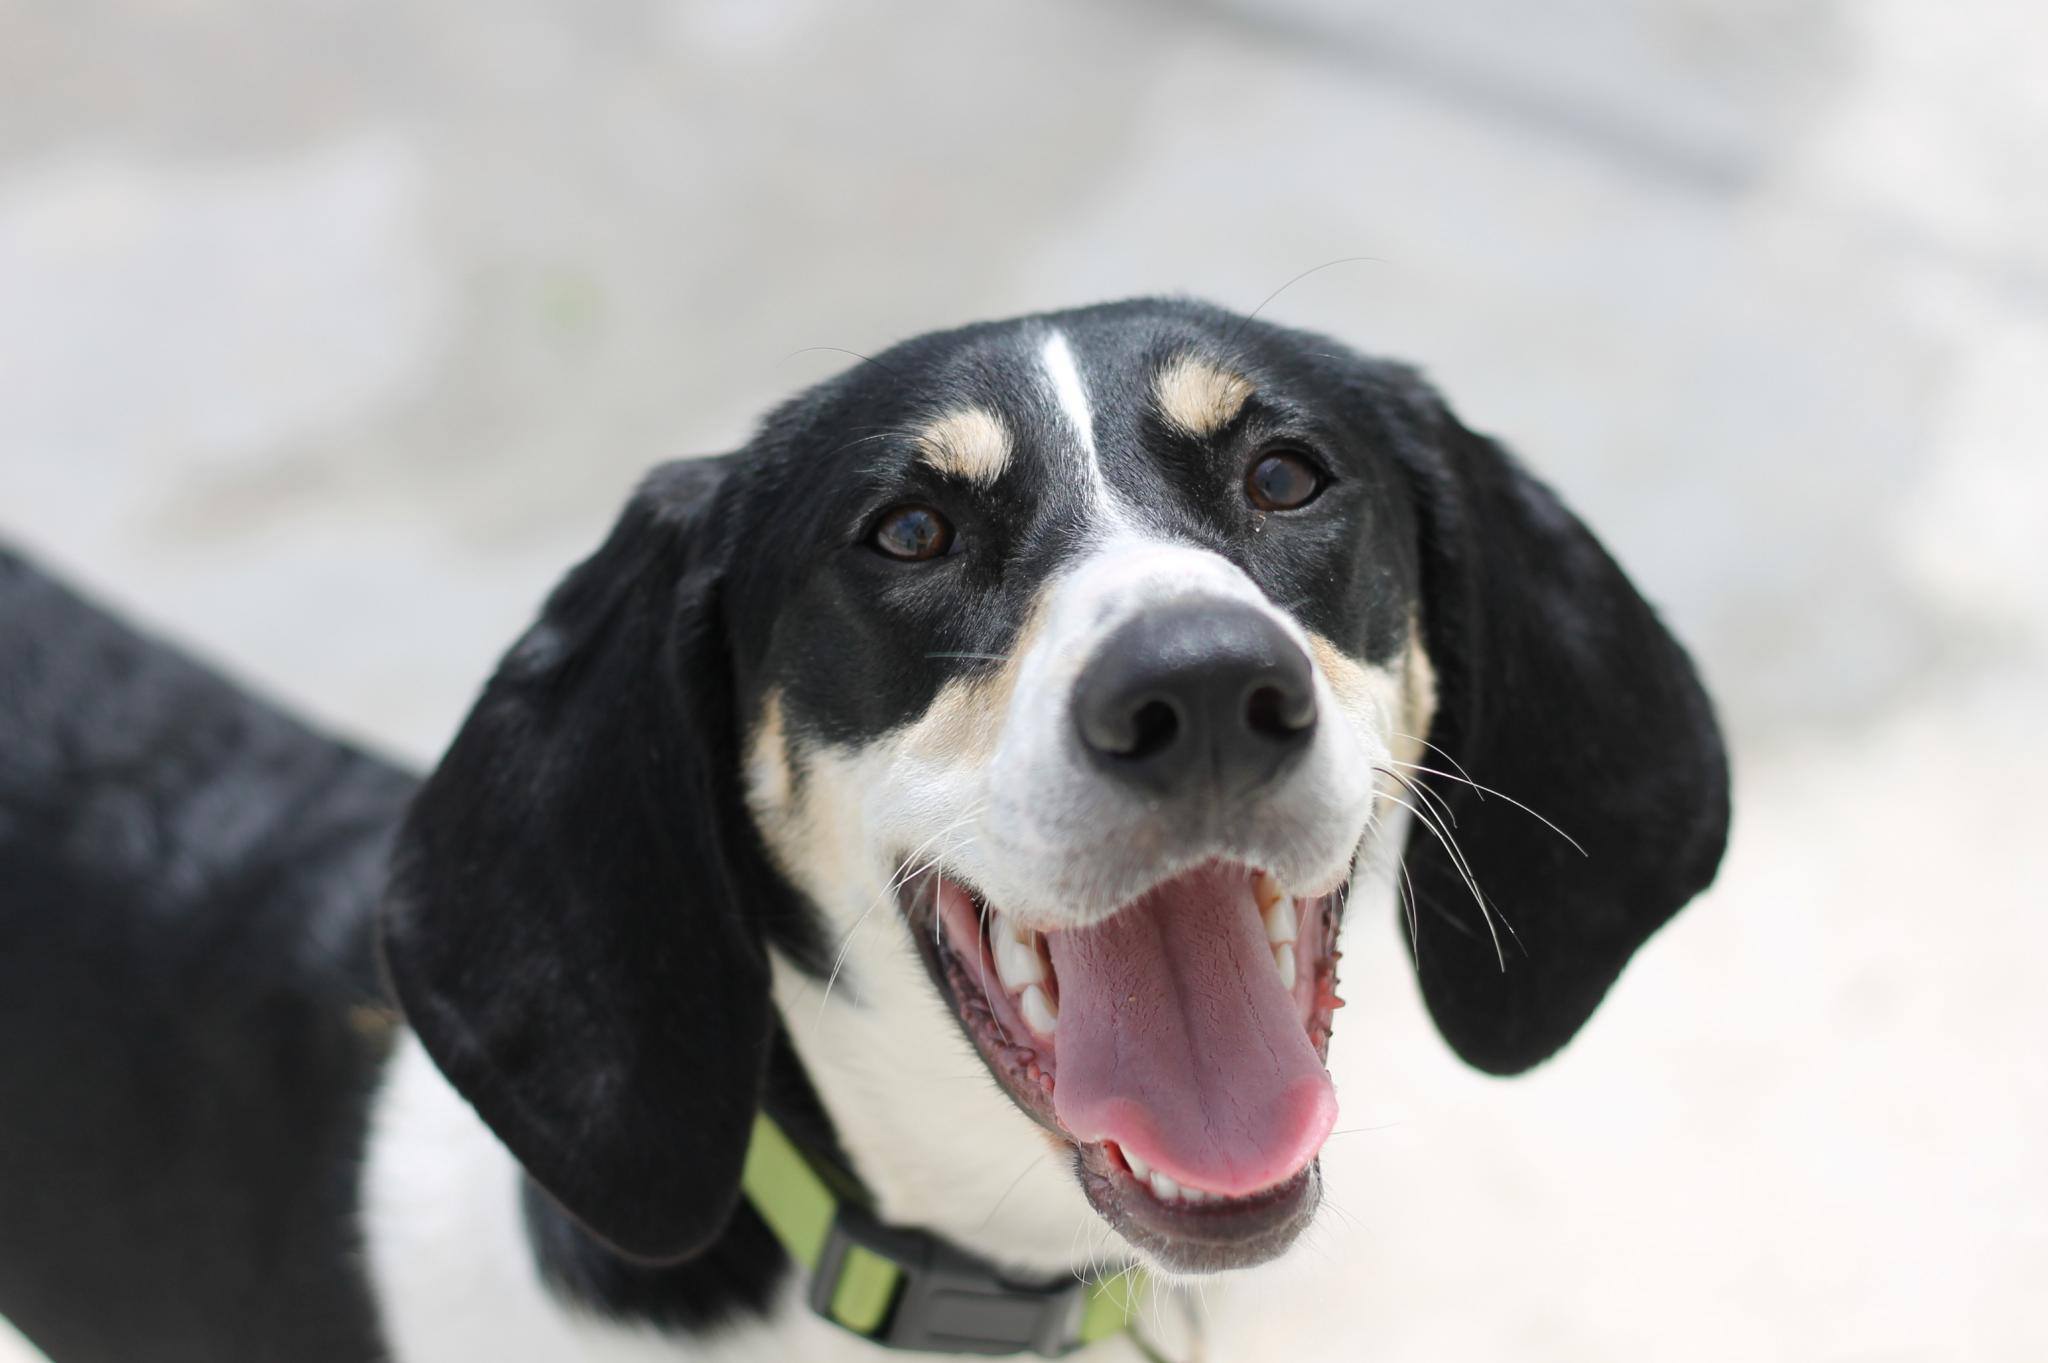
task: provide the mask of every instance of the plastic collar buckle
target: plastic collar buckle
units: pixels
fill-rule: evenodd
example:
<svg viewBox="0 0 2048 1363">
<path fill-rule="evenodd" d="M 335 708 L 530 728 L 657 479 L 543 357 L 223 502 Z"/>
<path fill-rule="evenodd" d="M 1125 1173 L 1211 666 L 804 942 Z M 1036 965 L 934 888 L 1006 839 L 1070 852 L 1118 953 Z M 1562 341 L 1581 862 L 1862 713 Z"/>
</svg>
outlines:
<svg viewBox="0 0 2048 1363">
<path fill-rule="evenodd" d="M 952 1250 L 931 1236 L 890 1230 L 854 1204 L 840 1204 L 811 1278 L 809 1300 L 812 1310 L 878 1343 L 909 1351 L 1000 1355 L 1032 1352 L 1045 1357 L 1061 1357 L 1082 1347 L 1082 1316 L 1091 1287 L 1073 1280 L 1043 1287 L 1006 1282 L 987 1265 Z"/>
</svg>

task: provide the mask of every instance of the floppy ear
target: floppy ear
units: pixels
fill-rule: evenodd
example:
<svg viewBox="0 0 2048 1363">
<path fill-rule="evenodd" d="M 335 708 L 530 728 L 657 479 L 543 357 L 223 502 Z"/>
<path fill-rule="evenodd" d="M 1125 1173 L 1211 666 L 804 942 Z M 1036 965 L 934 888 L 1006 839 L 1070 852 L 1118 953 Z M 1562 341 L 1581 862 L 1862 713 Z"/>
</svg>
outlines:
<svg viewBox="0 0 2048 1363">
<path fill-rule="evenodd" d="M 1424 640 L 1437 677 L 1438 703 L 1422 763 L 1490 788 L 1541 811 L 1579 846 L 1511 803 L 1444 778 L 1425 778 L 1449 806 L 1448 832 L 1497 917 L 1490 931 L 1457 862 L 1418 819 L 1406 849 L 1420 941 L 1410 940 L 1424 997 L 1442 1034 L 1467 1062 L 1492 1073 L 1516 1073 L 1547 1058 L 1579 1030 L 1638 946 L 1713 879 L 1725 842 L 1729 814 L 1726 758 L 1714 716 L 1688 657 L 1603 548 L 1555 496 L 1494 442 L 1474 434 L 1432 401 L 1435 440 L 1402 452 L 1420 521 Z"/>
<path fill-rule="evenodd" d="M 770 1043 L 767 962 L 748 884 L 763 873 L 737 797 L 732 674 L 719 615 L 724 553 L 710 510 L 719 499 L 723 461 L 687 461 L 655 470 L 626 508 L 606 543 L 554 590 L 539 620 L 504 658 L 446 755 L 415 798 L 400 834 L 381 922 L 386 965 L 409 1021 L 436 1062 L 541 1187 L 596 1236 L 635 1259 L 675 1260 L 706 1246 L 731 1215 Z"/>
</svg>

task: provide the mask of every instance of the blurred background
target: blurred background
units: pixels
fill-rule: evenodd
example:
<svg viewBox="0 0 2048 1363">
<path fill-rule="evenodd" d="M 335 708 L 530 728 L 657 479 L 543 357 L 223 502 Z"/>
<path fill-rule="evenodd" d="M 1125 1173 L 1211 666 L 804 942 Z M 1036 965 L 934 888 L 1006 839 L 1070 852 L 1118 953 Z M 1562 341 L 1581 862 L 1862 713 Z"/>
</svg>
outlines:
<svg viewBox="0 0 2048 1363">
<path fill-rule="evenodd" d="M 1264 314 L 1424 365 L 1474 425 L 1504 435 L 1586 515 L 1696 651 L 1730 726 L 1738 772 L 1736 837 L 1718 887 L 1649 946 L 1583 1037 L 1551 1066 L 1510 1084 L 1466 1073 L 1433 1038 L 1388 922 L 1353 923 L 1336 1056 L 1348 1129 L 1326 1156 L 1334 1206 L 1295 1255 L 1209 1300 L 1214 1357 L 1307 1360 L 2030 1360 L 2048 1357 L 2048 992 L 2041 771 L 2048 745 L 2048 10 L 2016 0 L 1476 0 L 1427 6 L 1309 1 L 972 6 L 777 0 L 528 0 L 420 5 L 381 0 L 0 0 L 0 535 L 337 731 L 426 764 L 553 578 L 596 541 L 639 471 L 661 457 L 733 447 L 769 403 L 870 351 L 929 327 L 1141 292 L 1184 291 L 1246 310 L 1311 266 Z"/>
</svg>

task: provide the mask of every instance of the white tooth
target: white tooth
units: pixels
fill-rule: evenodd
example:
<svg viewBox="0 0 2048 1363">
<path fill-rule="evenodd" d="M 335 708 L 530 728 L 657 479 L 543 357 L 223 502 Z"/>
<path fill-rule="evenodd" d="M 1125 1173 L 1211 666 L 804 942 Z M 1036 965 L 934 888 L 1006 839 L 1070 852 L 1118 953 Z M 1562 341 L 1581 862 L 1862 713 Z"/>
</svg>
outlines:
<svg viewBox="0 0 2048 1363">
<path fill-rule="evenodd" d="M 1161 1172 L 1154 1171 L 1149 1178 L 1150 1187 L 1155 1196 L 1161 1200 L 1173 1200 L 1179 1197 L 1181 1191 L 1180 1187 L 1173 1179 Z"/>
<path fill-rule="evenodd" d="M 1283 944 L 1273 947 L 1274 961 L 1280 975 L 1283 988 L 1292 989 L 1296 981 L 1296 967 L 1295 954 L 1292 946 Z"/>
<path fill-rule="evenodd" d="M 1255 900 L 1262 914 L 1266 912 L 1277 901 L 1284 897 L 1282 889 L 1276 878 L 1262 869 L 1255 874 L 1253 885 Z"/>
<path fill-rule="evenodd" d="M 1001 931 L 992 933 L 993 956 L 1001 982 L 1008 991 L 1015 992 L 1029 985 L 1043 983 L 1046 973 L 1035 942 L 1035 934 L 1026 933 L 1026 940 L 1020 940 L 1014 932 Z"/>
<path fill-rule="evenodd" d="M 1150 1166 L 1140 1158 L 1128 1150 L 1124 1150 L 1123 1155 L 1126 1163 L 1135 1177 L 1141 1181 L 1148 1180 L 1151 1173 Z"/>
<path fill-rule="evenodd" d="M 1181 1191 L 1182 1197 L 1191 1204 L 1200 1204 L 1210 1200 L 1211 1194 L 1198 1189 L 1183 1187 Z"/>
<path fill-rule="evenodd" d="M 1264 911 L 1264 921 L 1269 943 L 1292 943 L 1298 939 L 1298 923 L 1293 900 L 1284 896 Z"/>
<path fill-rule="evenodd" d="M 1050 1037 L 1055 1033 L 1057 1022 L 1057 1010 L 1043 990 L 1034 983 L 1023 990 L 1020 1000 L 1020 1010 L 1026 1023 L 1034 1033 L 1042 1037 Z"/>
</svg>

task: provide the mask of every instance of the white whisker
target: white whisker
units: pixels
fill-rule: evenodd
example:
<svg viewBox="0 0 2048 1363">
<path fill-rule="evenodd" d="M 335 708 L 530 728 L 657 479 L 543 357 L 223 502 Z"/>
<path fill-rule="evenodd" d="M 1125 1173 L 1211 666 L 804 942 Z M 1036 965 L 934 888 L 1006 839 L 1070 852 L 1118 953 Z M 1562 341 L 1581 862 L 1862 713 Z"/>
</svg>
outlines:
<svg viewBox="0 0 2048 1363">
<path fill-rule="evenodd" d="M 987 936 L 987 921 L 991 908 L 984 899 L 979 917 L 979 933 L 975 945 L 982 992 L 989 1004 L 989 1014 L 1006 1046 L 1011 1044 L 993 997 L 988 988 L 987 970 L 990 953 L 982 948 L 982 942 Z"/>
<path fill-rule="evenodd" d="M 1469 774 L 1462 764 L 1446 750 L 1425 739 L 1403 733 L 1398 733 L 1394 736 L 1414 743 L 1444 758 L 1470 784 Z M 1483 802 L 1485 789 L 1472 782 L 1474 789 L 1482 792 L 1480 797 Z"/>
<path fill-rule="evenodd" d="M 1433 790 L 1424 782 L 1414 780 L 1385 767 L 1374 767 L 1375 770 L 1390 777 L 1429 802 L 1433 802 L 1433 807 L 1439 810 L 1453 829 L 1458 828 L 1458 821 L 1454 811 L 1446 798 Z"/>
<path fill-rule="evenodd" d="M 983 1220 L 976 1228 L 978 1230 L 986 1228 L 1006 1200 L 1039 1165 L 1050 1155 L 1051 1150 L 1041 1153 L 1025 1166 L 997 1200 Z M 985 1077 L 985 1072 L 979 1077 Z"/>
<path fill-rule="evenodd" d="M 840 945 L 820 999 L 818 1017 L 821 1024 L 832 990 L 848 959 L 855 935 L 879 905 L 914 878 L 937 864 L 935 860 L 916 870 L 905 869 L 889 877 L 884 886 L 848 929 Z M 977 802 L 964 816 L 927 838 L 905 859 L 904 868 L 911 867 L 915 859 L 941 838 L 979 817 L 983 802 Z M 934 900 L 934 921 L 938 917 Z"/>
<path fill-rule="evenodd" d="M 1583 857 L 1589 856 L 1585 848 L 1574 838 L 1551 820 L 1526 804 L 1496 789 L 1481 785 L 1468 777 L 1417 764 L 1390 759 L 1402 767 L 1459 782 L 1474 790 L 1482 801 L 1488 795 L 1494 795 L 1535 818 L 1569 844 Z"/>
<path fill-rule="evenodd" d="M 1490 909 L 1470 869 L 1454 842 L 1428 813 L 1405 801 L 1389 796 L 1392 802 L 1408 810 L 1419 819 L 1444 848 L 1464 882 L 1476 905 L 1481 909 L 1483 921 L 1492 940 L 1500 970 L 1505 973 L 1505 955 Z"/>
<path fill-rule="evenodd" d="M 1483 917 L 1487 917 L 1487 925 L 1489 933 L 1494 935 L 1497 955 L 1500 955 L 1500 945 L 1489 914 L 1498 915 L 1501 925 L 1505 927 L 1517 943 L 1518 947 L 1522 946 L 1519 934 L 1497 905 L 1492 905 L 1485 898 L 1476 881 L 1476 874 L 1454 838 L 1439 824 L 1429 819 L 1418 810 L 1393 797 L 1388 797 L 1398 804 L 1402 804 L 1420 817 L 1424 817 L 1424 822 L 1443 845 L 1464 878 L 1468 887 L 1481 908 Z M 1405 787 L 1419 791 L 1419 785 L 1383 767 L 1375 767 L 1376 770 L 1393 777 Z M 1518 803 L 1503 794 L 1502 799 L 1509 799 L 1511 803 Z M 1503 971 L 1505 967 L 1504 958 L 1501 963 Z"/>
</svg>

